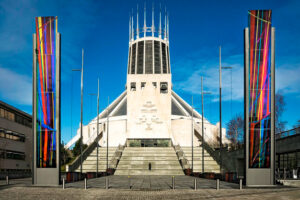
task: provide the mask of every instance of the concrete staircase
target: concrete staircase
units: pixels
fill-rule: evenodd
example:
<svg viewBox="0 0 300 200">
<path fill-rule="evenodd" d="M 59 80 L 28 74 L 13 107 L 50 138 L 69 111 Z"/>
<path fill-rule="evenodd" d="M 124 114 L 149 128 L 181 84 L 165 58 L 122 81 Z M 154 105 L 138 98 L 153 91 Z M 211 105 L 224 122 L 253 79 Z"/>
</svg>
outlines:
<svg viewBox="0 0 300 200">
<path fill-rule="evenodd" d="M 83 173 L 88 172 L 96 172 L 97 154 L 97 148 L 95 148 L 89 156 L 83 161 L 82 170 Z M 106 156 L 107 148 L 105 147 L 99 147 L 98 150 L 98 172 L 105 172 L 106 170 Z M 109 147 L 108 150 L 108 161 L 109 165 L 117 149 L 117 147 Z M 80 166 L 74 171 L 79 172 L 80 172 Z"/>
<path fill-rule="evenodd" d="M 125 147 L 120 161 L 118 165 L 116 170 L 115 175 L 184 175 L 182 168 L 179 162 L 173 147 Z M 151 170 L 149 170 L 149 163 L 151 163 Z"/>
<path fill-rule="evenodd" d="M 220 167 L 218 163 L 213 159 L 205 149 L 204 151 L 204 172 L 209 172 L 220 173 Z M 202 172 L 202 147 L 194 147 L 193 150 L 193 161 L 193 171 L 196 172 Z M 190 147 L 181 147 L 186 159 L 189 161 L 190 167 L 192 164 L 192 148 Z"/>
</svg>

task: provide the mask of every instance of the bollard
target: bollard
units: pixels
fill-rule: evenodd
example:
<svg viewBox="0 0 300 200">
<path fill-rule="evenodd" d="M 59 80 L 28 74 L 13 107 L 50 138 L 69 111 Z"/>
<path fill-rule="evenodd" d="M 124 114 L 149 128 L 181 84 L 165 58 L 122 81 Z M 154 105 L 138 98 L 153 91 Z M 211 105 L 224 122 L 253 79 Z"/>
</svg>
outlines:
<svg viewBox="0 0 300 200">
<path fill-rule="evenodd" d="M 172 188 L 174 191 L 175 187 L 175 178 L 176 177 L 172 176 Z"/>
<path fill-rule="evenodd" d="M 63 183 L 62 184 L 64 190 L 65 188 L 65 178 L 63 178 Z"/>
<path fill-rule="evenodd" d="M 85 177 L 84 182 L 84 187 L 86 191 L 87 188 L 87 179 Z"/>
<path fill-rule="evenodd" d="M 285 181 L 286 178 L 286 168 L 284 168 L 283 177 Z"/>
<path fill-rule="evenodd" d="M 6 176 L 6 184 L 9 185 L 9 178 L 10 177 Z"/>
<path fill-rule="evenodd" d="M 194 182 L 194 190 L 197 190 L 197 179 L 195 177 Z"/>
<path fill-rule="evenodd" d="M 109 189 L 109 180 L 107 176 L 105 179 L 105 188 L 108 189 Z"/>
<path fill-rule="evenodd" d="M 243 185 L 242 187 L 243 182 L 242 184 L 242 179 L 240 179 L 239 182 L 239 189 L 242 190 Z"/>
<path fill-rule="evenodd" d="M 129 189 L 131 189 L 131 180 L 129 175 L 128 177 L 128 181 Z"/>
<path fill-rule="evenodd" d="M 219 190 L 220 188 L 220 180 L 218 178 L 216 181 L 216 190 Z"/>
</svg>

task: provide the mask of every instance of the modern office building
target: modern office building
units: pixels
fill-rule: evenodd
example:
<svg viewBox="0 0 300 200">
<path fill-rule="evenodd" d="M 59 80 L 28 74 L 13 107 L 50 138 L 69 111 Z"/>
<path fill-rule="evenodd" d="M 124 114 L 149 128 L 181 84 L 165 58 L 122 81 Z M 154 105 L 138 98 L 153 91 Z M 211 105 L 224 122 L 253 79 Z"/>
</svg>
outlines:
<svg viewBox="0 0 300 200">
<path fill-rule="evenodd" d="M 0 100 L 0 171 L 2 175 L 7 173 L 14 174 L 23 174 L 30 173 L 31 169 L 32 159 L 32 116 Z"/>
</svg>

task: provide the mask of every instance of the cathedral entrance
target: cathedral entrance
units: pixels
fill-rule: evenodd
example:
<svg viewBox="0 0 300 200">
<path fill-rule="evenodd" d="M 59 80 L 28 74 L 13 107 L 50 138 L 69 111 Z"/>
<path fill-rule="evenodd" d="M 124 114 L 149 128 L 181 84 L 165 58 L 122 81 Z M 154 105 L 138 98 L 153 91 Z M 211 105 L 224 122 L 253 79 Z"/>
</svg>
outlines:
<svg viewBox="0 0 300 200">
<path fill-rule="evenodd" d="M 127 143 L 126 141 L 127 147 L 171 147 L 171 140 L 169 139 L 127 139 Z"/>
</svg>

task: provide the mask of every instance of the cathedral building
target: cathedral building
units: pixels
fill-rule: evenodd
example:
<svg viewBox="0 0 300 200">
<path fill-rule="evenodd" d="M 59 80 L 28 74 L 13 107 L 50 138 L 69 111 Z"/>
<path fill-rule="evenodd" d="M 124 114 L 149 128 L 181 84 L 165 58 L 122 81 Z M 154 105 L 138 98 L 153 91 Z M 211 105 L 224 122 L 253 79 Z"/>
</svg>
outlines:
<svg viewBox="0 0 300 200">
<path fill-rule="evenodd" d="M 99 115 L 99 131 L 102 135 L 98 142 L 100 149 L 105 147 L 116 148 L 120 145 L 127 147 L 147 147 L 151 148 L 172 147 L 179 146 L 185 153 L 190 166 L 191 164 L 191 147 L 197 148 L 202 148 L 202 116 L 175 92 L 172 88 L 172 78 L 169 45 L 169 19 L 165 13 L 163 19 L 160 11 L 158 27 L 156 27 L 154 21 L 154 12 L 152 9 L 152 21 L 151 26 L 147 26 L 145 9 L 144 14 L 144 23 L 143 27 L 139 27 L 139 17 L 137 12 L 135 23 L 134 17 L 130 17 L 129 28 L 129 48 L 127 68 L 127 79 L 125 91 L 118 97 L 105 109 Z M 210 123 L 208 119 L 204 119 L 205 142 L 211 146 L 218 146 L 219 125 Z M 83 143 L 89 145 L 93 143 L 97 136 L 97 116 L 87 124 L 83 126 Z M 76 135 L 67 143 L 65 147 L 70 148 L 80 137 L 80 127 Z M 228 143 L 226 136 L 226 130 L 223 128 L 223 143 Z M 201 167 L 191 166 L 201 171 Z M 217 167 L 210 171 L 218 171 Z"/>
</svg>

